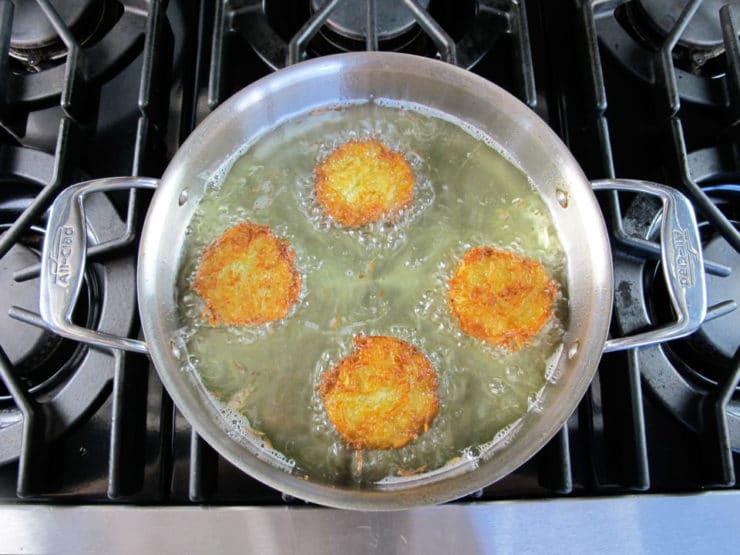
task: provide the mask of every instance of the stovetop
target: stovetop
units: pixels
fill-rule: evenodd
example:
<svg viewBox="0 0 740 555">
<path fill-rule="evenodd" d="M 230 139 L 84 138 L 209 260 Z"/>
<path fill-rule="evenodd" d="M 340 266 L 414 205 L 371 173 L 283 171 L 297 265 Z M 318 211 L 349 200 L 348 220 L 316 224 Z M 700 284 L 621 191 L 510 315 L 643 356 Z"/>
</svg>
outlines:
<svg viewBox="0 0 740 555">
<path fill-rule="evenodd" d="M 48 333 L 38 315 L 39 251 L 50 201 L 68 185 L 85 179 L 118 175 L 159 175 L 190 131 L 225 98 L 264 75 L 307 57 L 364 49 L 397 50 L 454 62 L 504 87 L 541 115 L 569 146 L 589 178 L 620 177 L 650 180 L 673 186 L 691 198 L 700 222 L 710 309 L 705 323 L 689 338 L 603 357 L 595 380 L 573 416 L 543 450 L 513 474 L 463 500 L 473 504 L 494 500 L 606 497 L 639 492 L 647 496 L 737 488 L 735 470 L 740 459 L 740 370 L 738 320 L 740 148 L 740 7 L 734 1 L 624 1 L 464 0 L 453 3 L 431 0 L 241 0 L 219 1 L 112 0 L 0 2 L 0 278 L 3 292 L 0 321 L 0 493 L 1 503 L 275 506 L 304 504 L 249 478 L 213 451 L 178 413 L 146 357 L 88 348 Z M 90 262 L 73 320 L 83 325 L 136 338 L 139 333 L 135 301 L 135 256 L 139 231 L 149 198 L 142 192 L 93 197 L 89 210 Z M 616 289 L 612 337 L 650 328 L 671 320 L 655 244 L 661 208 L 643 196 L 611 193 L 598 196 L 613 237 Z"/>
</svg>

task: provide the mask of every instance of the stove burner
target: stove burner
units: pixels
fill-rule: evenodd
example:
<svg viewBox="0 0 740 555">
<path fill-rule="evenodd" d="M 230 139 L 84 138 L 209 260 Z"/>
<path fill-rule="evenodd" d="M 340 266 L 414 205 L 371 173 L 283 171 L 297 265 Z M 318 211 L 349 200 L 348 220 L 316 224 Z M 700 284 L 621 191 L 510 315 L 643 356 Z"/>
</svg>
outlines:
<svg viewBox="0 0 740 555">
<path fill-rule="evenodd" d="M 740 343 L 740 336 L 737 332 L 740 321 L 740 310 L 736 309 L 718 318 L 705 321 L 696 333 L 686 338 L 666 344 L 665 349 L 677 362 L 677 367 L 691 379 L 714 386 L 723 382 L 732 370 L 732 359 Z M 740 256 L 722 236 L 718 235 L 707 222 L 699 222 L 705 259 L 730 268 L 730 275 L 722 276 L 707 273 L 706 278 L 708 306 L 717 306 L 729 302 L 740 303 L 740 282 L 737 278 L 740 267 Z M 656 264 L 655 272 L 650 272 L 646 289 L 649 300 L 649 311 L 653 319 L 664 321 L 672 319 L 673 314 L 666 314 L 666 309 L 670 304 L 661 274 L 660 264 Z M 740 186 L 723 185 L 706 187 L 705 191 L 736 226 L 740 225 L 740 211 L 737 202 L 740 191 Z"/>
<path fill-rule="evenodd" d="M 80 27 L 71 27 L 79 43 L 89 28 L 92 34 L 79 50 L 80 85 L 71 88 L 77 92 L 69 97 L 70 104 L 63 109 L 59 97 L 65 85 L 70 58 L 65 53 L 64 57 L 31 67 L 14 58 L 9 59 L 8 78 L 0 83 L 0 91 L 8 105 L 0 112 L 0 125 L 19 145 L 52 153 L 58 148 L 60 123 L 66 114 L 73 117 L 75 127 L 82 132 L 73 134 L 83 142 L 95 133 L 95 148 L 82 147 L 78 163 L 94 176 L 129 174 L 134 154 L 137 120 L 144 113 L 157 121 L 155 133 L 171 153 L 177 132 L 164 125 L 167 110 L 179 110 L 178 106 L 163 101 L 143 109 L 139 104 L 142 88 L 141 75 L 142 65 L 146 65 L 143 40 L 149 13 L 156 15 L 161 5 L 167 4 L 161 38 L 157 44 L 156 67 L 151 86 L 153 90 L 181 90 L 181 64 L 184 42 L 171 40 L 172 32 L 183 25 L 184 1 L 154 2 L 147 0 L 87 0 L 85 11 L 99 16 L 100 23 L 93 30 L 82 21 Z M 51 25 L 43 12 L 33 14 L 45 28 Z M 11 31 L 24 14 L 15 9 L 11 22 Z M 66 1 L 54 0 L 66 10 L 72 9 Z M 28 4 L 36 5 L 36 0 L 25 0 L 21 3 L 26 11 Z"/>
<path fill-rule="evenodd" d="M 458 66 L 470 69 L 480 62 L 498 40 L 508 34 L 521 37 L 525 31 L 526 17 L 520 4 L 514 0 L 461 0 L 455 4 L 423 0 L 418 3 L 428 14 L 455 42 Z M 237 6 L 222 11 L 223 28 L 236 30 L 270 69 L 280 69 L 286 65 L 289 42 L 320 8 L 326 5 L 328 0 L 312 0 L 304 4 L 293 0 L 241 0 Z M 305 49 L 309 57 L 345 52 L 366 50 L 367 0 L 344 0 L 335 7 L 328 20 L 311 39 Z M 376 0 L 376 29 L 379 50 L 396 51 L 431 57 L 437 57 L 437 49 L 432 38 L 423 31 L 413 15 L 400 0 Z M 529 52 L 521 54 L 528 62 Z"/>
<path fill-rule="evenodd" d="M 65 340 L 43 328 L 24 325 L 9 316 L 10 309 L 15 306 L 38 313 L 38 280 L 15 281 L 14 273 L 39 263 L 39 252 L 43 239 L 44 229 L 34 227 L 21 242 L 15 244 L 0 262 L 0 283 L 8 293 L 0 302 L 0 343 L 8 356 L 21 382 L 30 393 L 37 395 L 61 383 L 78 362 L 82 349 L 75 342 Z M 98 315 L 96 307 L 98 288 L 90 272 L 86 272 L 80 294 L 73 315 L 73 320 L 85 326 L 94 326 Z M 0 402 L 11 400 L 4 384 L 0 381 Z M 8 228 L 8 223 L 0 226 Z"/>
<path fill-rule="evenodd" d="M 102 78 L 109 78 L 113 71 L 130 61 L 132 51 L 142 44 L 141 38 L 146 30 L 147 12 L 146 3 L 139 0 L 56 0 L 52 3 L 82 48 L 85 63 L 82 75 L 86 81 L 94 82 Z M 14 108 L 21 104 L 43 102 L 59 96 L 65 83 L 65 72 L 66 48 L 45 14 L 38 7 L 35 0 L 24 0 L 13 4 L 17 7 L 13 10 L 9 72 L 5 103 Z M 3 118 L 22 112 L 16 109 L 7 111 Z"/>
<path fill-rule="evenodd" d="M 705 428 L 707 403 L 725 383 L 734 369 L 732 360 L 738 345 L 738 321 L 740 314 L 737 278 L 740 256 L 717 234 L 715 229 L 698 216 L 705 258 L 728 267 L 732 270 L 728 276 L 707 275 L 708 305 L 720 315 L 706 321 L 697 332 L 687 338 L 639 349 L 629 360 L 630 365 L 636 365 L 651 392 L 665 405 L 672 414 L 692 430 L 700 432 Z M 664 284 L 658 276 L 663 273 L 658 264 L 617 251 L 615 258 L 615 282 L 617 291 L 614 308 L 615 321 L 621 332 L 628 333 L 655 325 L 674 316 L 666 313 L 669 305 Z M 660 205 L 647 197 L 638 196 L 624 214 L 624 224 L 629 233 L 650 240 L 658 226 Z M 722 164 L 723 157 L 714 148 L 689 154 L 689 164 L 697 181 L 715 180 L 728 174 Z M 703 187 L 713 201 L 737 226 L 739 185 L 716 185 Z M 734 448 L 740 448 L 740 399 L 736 392 L 735 400 L 730 402 L 726 415 Z"/>
<path fill-rule="evenodd" d="M 336 7 L 325 24 L 328 29 L 341 36 L 353 40 L 364 41 L 367 35 L 367 23 L 366 12 L 367 0 L 345 0 Z M 399 0 L 375 0 L 377 39 L 381 41 L 395 38 L 414 30 L 417 26 L 412 14 Z M 311 7 L 314 12 L 322 8 L 330 0 L 311 0 Z M 424 9 L 428 8 L 429 0 L 422 0 L 418 3 Z"/>
<path fill-rule="evenodd" d="M 656 80 L 656 56 L 688 0 L 624 0 L 616 3 L 611 2 L 595 3 L 591 6 L 599 40 L 615 59 L 628 71 L 644 82 L 654 84 Z M 727 0 L 705 0 L 694 14 L 672 53 L 679 95 L 686 100 L 704 105 L 722 106 L 727 104 L 724 79 L 726 71 L 726 63 L 721 33 L 719 9 Z M 735 18 L 738 10 L 733 10 Z"/>
<path fill-rule="evenodd" d="M 15 282 L 13 272 L 38 262 L 37 250 L 43 239 L 43 229 L 35 227 L 0 260 L 0 285 L 3 289 L 0 318 L 0 342 L 11 358 L 17 376 L 38 403 L 48 409 L 53 418 L 49 420 L 48 439 L 59 436 L 99 403 L 112 381 L 115 370 L 115 358 L 106 351 L 87 347 L 8 317 L 8 307 L 17 306 L 37 313 L 38 280 Z M 133 255 L 126 255 L 107 262 L 103 265 L 90 264 L 86 272 L 85 281 L 72 317 L 78 324 L 105 330 L 118 335 L 129 335 L 133 324 L 135 312 L 135 276 Z M 0 145 L 0 229 L 10 224 L 29 204 L 42 186 L 50 182 L 54 174 L 54 157 L 35 150 Z M 113 240 L 124 234 L 125 226 L 111 202 L 103 195 L 93 195 L 85 202 L 88 230 L 92 244 Z M 4 389 L 0 387 L 0 465 L 19 457 L 22 441 L 22 419 L 19 411 Z"/>
<path fill-rule="evenodd" d="M 672 52 L 675 67 L 696 75 L 711 78 L 721 77 L 725 74 L 724 49 L 719 13 L 723 1 L 710 0 L 702 2 L 690 20 Z M 685 0 L 671 0 L 667 2 L 659 0 L 635 0 L 624 5 L 624 17 L 627 28 L 638 41 L 654 51 L 659 50 L 676 23 L 685 5 Z"/>
<path fill-rule="evenodd" d="M 703 0 L 690 20 L 688 25 L 679 39 L 678 44 L 685 47 L 708 49 L 723 48 L 722 34 L 719 17 L 719 11 L 722 6 L 727 3 L 727 0 Z M 637 0 L 636 3 L 642 11 L 650 24 L 664 37 L 670 33 L 677 21 L 688 0 Z"/>
<path fill-rule="evenodd" d="M 15 244 L 0 261 L 0 288 L 4 293 L 0 299 L 0 342 L 8 357 L 19 373 L 25 375 L 44 364 L 60 341 L 58 337 L 41 328 L 26 328 L 8 316 L 9 310 L 13 304 L 38 313 L 38 284 L 36 280 L 20 282 L 16 282 L 13 277 L 14 272 L 39 263 L 39 254 L 24 244 Z"/>
<path fill-rule="evenodd" d="M 64 57 L 66 53 L 66 47 L 56 31 L 35 0 L 16 3 L 11 34 L 9 55 L 36 71 L 45 63 Z M 87 44 L 102 22 L 106 7 L 106 0 L 66 0 L 53 2 L 52 5 L 81 45 Z"/>
</svg>

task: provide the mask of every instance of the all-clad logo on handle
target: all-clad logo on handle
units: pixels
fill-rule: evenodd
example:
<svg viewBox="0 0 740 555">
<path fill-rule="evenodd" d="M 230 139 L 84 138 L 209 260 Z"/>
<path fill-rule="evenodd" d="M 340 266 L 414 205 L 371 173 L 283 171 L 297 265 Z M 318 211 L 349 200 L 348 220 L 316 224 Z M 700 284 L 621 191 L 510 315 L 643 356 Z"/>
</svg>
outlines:
<svg viewBox="0 0 740 555">
<path fill-rule="evenodd" d="M 73 251 L 73 242 L 75 232 L 73 226 L 65 225 L 58 229 L 54 242 L 52 252 L 48 255 L 51 262 L 51 275 L 54 283 L 63 287 L 68 287 L 70 279 L 70 269 L 69 260 Z"/>
<path fill-rule="evenodd" d="M 675 265 L 679 283 L 682 287 L 689 288 L 694 286 L 696 278 L 696 270 L 695 266 L 698 259 L 698 252 L 691 242 L 688 230 L 684 229 L 675 229 L 673 232 L 673 244 L 675 251 Z"/>
</svg>

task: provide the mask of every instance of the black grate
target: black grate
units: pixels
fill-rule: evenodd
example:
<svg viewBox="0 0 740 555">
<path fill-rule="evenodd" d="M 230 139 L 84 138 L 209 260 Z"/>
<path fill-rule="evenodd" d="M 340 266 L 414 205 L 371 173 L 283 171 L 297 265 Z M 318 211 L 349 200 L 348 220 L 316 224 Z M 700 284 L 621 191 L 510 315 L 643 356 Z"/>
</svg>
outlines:
<svg viewBox="0 0 740 555">
<path fill-rule="evenodd" d="M 655 51 L 643 51 L 644 61 L 652 67 L 655 80 L 640 88 L 612 58 L 607 69 L 601 56 L 611 57 L 599 31 L 616 24 L 615 12 L 626 2 L 603 3 L 579 2 L 566 21 L 553 12 L 558 29 L 571 27 L 580 44 L 571 54 L 581 61 L 585 70 L 580 78 L 572 72 L 561 73 L 555 89 L 570 103 L 558 102 L 560 128 L 556 127 L 591 177 L 641 177 L 671 184 L 689 196 L 699 212 L 737 252 L 739 235 L 736 227 L 707 194 L 691 171 L 683 120 L 695 119 L 696 105 L 682 103 L 676 83 L 676 72 L 671 54 L 699 1 L 688 2 L 672 30 Z M 737 360 L 715 391 L 702 391 L 702 402 L 709 417 L 695 430 L 699 435 L 698 441 L 679 439 L 681 449 L 693 450 L 684 444 L 701 445 L 702 457 L 690 453 L 683 462 L 671 462 L 670 448 L 656 446 L 661 440 L 650 428 L 665 428 L 653 421 L 652 397 L 642 395 L 641 374 L 651 386 L 656 382 L 650 376 L 664 370 L 651 354 L 657 347 L 605 357 L 598 376 L 578 413 L 588 426 L 587 441 L 596 486 L 609 485 L 637 490 L 668 491 L 708 486 L 734 486 L 734 463 L 728 427 L 728 402 L 737 382 Z M 736 146 L 737 124 L 736 66 L 738 62 L 737 31 L 732 29 L 731 7 L 728 3 L 717 15 L 722 25 L 725 46 L 727 102 L 703 121 L 702 126 L 713 130 L 710 144 Z M 614 192 L 602 198 L 618 257 L 653 258 L 659 251 L 657 245 L 626 231 L 622 210 L 631 200 Z M 736 307 L 734 299 L 710 307 L 708 318 L 724 316 Z M 732 270 L 718 261 L 705 260 L 706 272 L 727 277 Z M 727 178 L 739 179 L 737 159 L 724 169 Z M 657 388 L 673 389 L 673 384 L 661 380 Z M 673 399 L 677 406 L 681 410 L 682 399 Z M 611 37 L 604 31 L 605 42 Z M 665 372 L 676 373 L 672 367 Z M 610 128 L 619 128 L 612 134 Z"/>
<path fill-rule="evenodd" d="M 94 66 L 95 46 L 82 49 L 49 0 L 38 0 L 38 5 L 67 48 L 63 65 L 48 69 L 52 76 L 41 73 L 26 75 L 11 73 L 7 63 L 13 16 L 13 4 L 8 0 L 1 0 L 0 6 L 0 93 L 3 124 L 8 131 L 8 122 L 15 122 L 17 114 L 32 111 L 35 107 L 26 100 L 35 86 L 42 82 L 44 94 L 49 80 L 62 71 L 64 76 L 61 89 L 47 104 L 58 107 L 58 132 L 53 152 L 53 173 L 47 183 L 0 238 L 0 257 L 21 240 L 30 227 L 44 221 L 44 214 L 56 195 L 68 185 L 79 180 L 83 151 L 94 150 L 95 104 L 100 97 L 100 84 L 94 81 L 98 76 L 88 70 Z M 129 158 L 132 175 L 160 173 L 163 166 L 164 112 L 167 108 L 169 71 L 172 37 L 165 25 L 165 2 L 151 0 L 146 18 L 145 39 L 140 49 L 141 67 L 138 77 L 139 88 L 133 145 L 120 145 Z M 146 390 L 146 363 L 140 360 L 132 362 L 123 353 L 111 352 L 110 359 L 112 412 L 108 423 L 109 435 L 106 469 L 97 469 L 88 477 L 95 480 L 101 472 L 105 477 L 105 491 L 112 500 L 139 491 L 142 483 L 143 431 L 140 425 L 146 406 L 136 399 Z M 24 498 L 53 497 L 57 495 L 56 487 L 65 480 L 58 472 L 76 473 L 60 466 L 64 464 L 64 456 L 49 436 L 50 420 L 67 418 L 50 396 L 40 401 L 30 398 L 3 351 L 0 360 L 0 374 L 23 416 L 23 438 L 17 472 L 17 496 Z M 135 246 L 140 216 L 141 195 L 133 191 L 124 198 L 118 199 L 125 217 L 125 230 L 122 235 L 91 247 L 89 251 L 90 261 L 107 260 Z M 40 263 L 15 272 L 16 282 L 38 277 Z M 16 313 L 16 317 L 31 325 L 43 325 L 38 315 L 25 311 Z M 24 85 L 25 95 L 14 94 L 20 83 Z M 80 446 L 81 457 L 87 455 L 87 447 Z M 136 29 L 129 27 L 129 34 L 136 34 Z"/>
<path fill-rule="evenodd" d="M 637 82 L 607 48 L 620 7 L 631 2 L 488 0 L 461 2 L 458 11 L 433 0 L 426 11 L 414 0 L 403 0 L 424 36 L 412 44 L 418 53 L 454 62 L 500 84 L 538 112 L 559 133 L 591 178 L 622 176 L 655 180 L 673 185 L 689 195 L 708 224 L 737 251 L 740 244 L 737 228 L 706 191 L 705 182 L 740 178 L 737 132 L 740 119 L 740 54 L 737 6 L 725 5 L 718 14 L 724 39 L 723 101 L 714 106 L 684 101 L 671 54 L 698 0 L 691 0 L 660 48 L 643 52 L 640 62 L 652 69 L 652 82 Z M 296 502 L 242 474 L 211 449 L 178 413 L 144 357 L 109 353 L 110 384 L 79 425 L 58 439 L 49 434 L 50 422 L 59 418 L 52 405 L 29 394 L 4 352 L 0 351 L 0 374 L 24 421 L 19 462 L 0 466 L 0 497 L 81 502 L 275 504 Z M 534 459 L 503 480 L 471 496 L 468 500 L 606 494 L 630 491 L 672 492 L 734 486 L 739 437 L 727 408 L 736 403 L 740 364 L 736 355 L 723 381 L 701 388 L 700 423 L 692 430 L 668 413 L 651 380 L 645 350 L 605 356 L 589 392 L 569 422 Z M 328 2 L 313 15 L 303 3 L 239 0 L 202 0 L 198 2 L 150 0 L 141 39 L 117 69 L 130 68 L 139 89 L 130 101 L 136 115 L 122 127 L 117 146 L 132 175 L 160 175 L 172 154 L 193 128 L 227 96 L 265 74 L 303 58 L 328 53 L 319 38 L 322 23 L 343 0 Z M 37 0 L 67 48 L 61 81 L 59 91 L 43 101 L 57 112 L 52 174 L 45 186 L 0 238 L 0 257 L 34 225 L 43 224 L 44 214 L 56 194 L 79 177 L 97 149 L 101 76 L 88 70 L 94 46 L 79 46 L 48 0 Z M 7 63 L 13 7 L 9 0 L 0 0 L 0 123 L 0 148 L 22 144 L 18 115 L 38 109 L 33 93 Z M 636 235 L 626 215 L 635 198 L 614 193 L 601 198 L 619 257 L 655 265 L 657 248 L 651 238 Z M 125 223 L 124 233 L 89 249 L 92 261 L 106 263 L 133 252 L 147 199 L 140 192 L 112 198 Z M 719 146 L 733 155 L 721 157 L 721 171 L 698 172 L 697 159 Z M 727 276 L 732 270 L 720 261 L 708 260 L 704 268 L 712 275 Z M 360 49 L 392 48 L 371 31 Z M 731 301 L 714 306 L 710 315 L 721 319 L 736 307 Z M 375 1 L 367 0 L 366 28 L 375 29 Z M 18 281 L 38 276 L 38 264 L 15 272 Z M 614 334 L 632 331 L 617 318 L 613 327 Z M 114 169 L 97 168 L 86 173 L 97 178 Z M 41 324 L 33 314 L 19 314 L 28 324 Z M 0 150 L 0 176 L 5 163 Z"/>
</svg>

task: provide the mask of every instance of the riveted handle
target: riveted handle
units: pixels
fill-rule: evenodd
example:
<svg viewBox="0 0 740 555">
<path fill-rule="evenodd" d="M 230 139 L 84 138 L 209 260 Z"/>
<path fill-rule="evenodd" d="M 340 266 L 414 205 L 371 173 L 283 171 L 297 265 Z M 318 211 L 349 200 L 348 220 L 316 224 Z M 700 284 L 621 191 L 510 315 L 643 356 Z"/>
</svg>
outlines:
<svg viewBox="0 0 740 555">
<path fill-rule="evenodd" d="M 650 345 L 686 336 L 694 332 L 706 318 L 707 306 L 706 287 L 700 238 L 693 207 L 685 196 L 672 188 L 645 181 L 621 180 L 599 180 L 592 182 L 594 190 L 612 190 L 633 192 L 653 195 L 660 198 L 663 205 L 660 236 L 662 268 L 670 300 L 677 316 L 677 321 L 652 330 L 620 338 L 609 339 L 605 344 L 604 353 Z"/>
<path fill-rule="evenodd" d="M 54 332 L 64 337 L 94 345 L 142 353 L 148 353 L 146 344 L 142 341 L 113 335 L 102 331 L 88 329 L 72 323 L 71 316 L 82 285 L 86 262 L 87 244 L 87 232 L 84 205 L 84 199 L 88 194 L 134 188 L 156 189 L 158 181 L 152 178 L 116 177 L 89 181 L 70 186 L 57 197 L 52 205 L 43 246 L 40 282 L 40 313 L 42 318 Z"/>
</svg>

